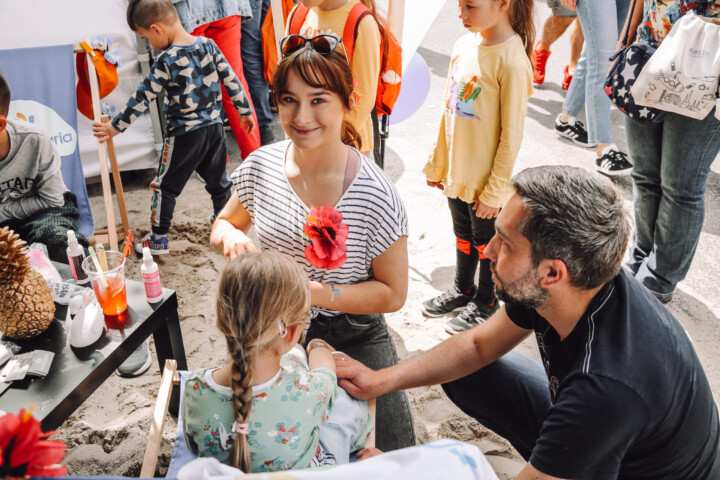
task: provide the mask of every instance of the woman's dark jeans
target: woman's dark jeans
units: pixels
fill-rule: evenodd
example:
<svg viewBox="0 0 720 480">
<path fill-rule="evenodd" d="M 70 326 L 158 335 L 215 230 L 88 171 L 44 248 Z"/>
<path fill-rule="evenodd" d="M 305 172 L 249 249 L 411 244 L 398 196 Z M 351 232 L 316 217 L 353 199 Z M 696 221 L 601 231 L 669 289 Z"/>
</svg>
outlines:
<svg viewBox="0 0 720 480">
<path fill-rule="evenodd" d="M 714 117 L 714 109 L 705 119 L 699 120 L 668 112 L 662 122 L 645 125 L 639 125 L 627 118 L 625 122 L 630 156 L 634 165 L 632 176 L 634 189 L 635 232 L 628 266 L 643 285 L 659 297 L 671 295 L 679 281 L 684 279 L 690 267 L 702 229 L 705 209 L 705 185 L 712 164 L 720 150 L 720 121 Z"/>
<path fill-rule="evenodd" d="M 352 314 L 341 314 L 336 316 L 319 315 L 312 319 L 307 335 L 307 339 L 320 338 L 330 343 L 336 350 L 341 351 L 372 369 L 376 370 L 395 365 L 398 361 L 396 350 L 388 331 L 383 314 L 356 315 Z M 377 398 L 376 433 L 376 447 L 383 451 L 389 451 L 415 445 L 416 441 L 409 403 L 405 392 L 393 392 Z"/>
</svg>

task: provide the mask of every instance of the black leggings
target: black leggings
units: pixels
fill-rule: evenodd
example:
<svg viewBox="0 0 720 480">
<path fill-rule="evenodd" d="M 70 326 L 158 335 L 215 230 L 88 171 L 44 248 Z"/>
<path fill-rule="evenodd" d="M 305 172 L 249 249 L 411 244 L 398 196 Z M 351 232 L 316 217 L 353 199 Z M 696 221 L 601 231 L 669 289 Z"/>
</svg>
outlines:
<svg viewBox="0 0 720 480">
<path fill-rule="evenodd" d="M 448 204 L 452 217 L 454 233 L 457 239 L 455 285 L 460 291 L 467 292 L 473 288 L 475 274 L 479 262 L 478 287 L 474 300 L 488 304 L 495 302 L 494 285 L 491 277 L 490 262 L 483 254 L 484 249 L 495 233 L 495 218 L 485 219 L 477 217 L 472 207 L 474 205 L 455 198 L 448 198 Z"/>
</svg>

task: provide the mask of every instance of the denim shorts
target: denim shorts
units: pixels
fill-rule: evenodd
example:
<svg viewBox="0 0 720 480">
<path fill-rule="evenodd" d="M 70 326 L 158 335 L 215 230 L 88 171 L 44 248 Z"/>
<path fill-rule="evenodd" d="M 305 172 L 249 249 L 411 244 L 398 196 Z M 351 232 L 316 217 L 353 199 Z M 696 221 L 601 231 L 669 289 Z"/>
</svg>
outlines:
<svg viewBox="0 0 720 480">
<path fill-rule="evenodd" d="M 577 17 L 577 12 L 568 8 L 563 5 L 560 0 L 548 0 L 547 3 L 551 9 L 554 16 L 563 17 Z"/>
</svg>

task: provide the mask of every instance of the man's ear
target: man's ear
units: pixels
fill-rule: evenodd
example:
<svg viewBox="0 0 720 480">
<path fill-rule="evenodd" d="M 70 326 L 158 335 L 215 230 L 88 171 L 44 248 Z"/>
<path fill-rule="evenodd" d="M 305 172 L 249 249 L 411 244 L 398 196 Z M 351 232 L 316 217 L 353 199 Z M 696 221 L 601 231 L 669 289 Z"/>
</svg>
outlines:
<svg viewBox="0 0 720 480">
<path fill-rule="evenodd" d="M 540 281 L 540 286 L 543 288 L 550 288 L 558 285 L 564 281 L 569 279 L 569 276 L 567 267 L 563 261 L 556 259 L 547 259 L 540 262 L 540 264 L 537 270 Z"/>
<path fill-rule="evenodd" d="M 8 121 L 7 120 L 5 115 L 0 114 L 0 132 L 4 131 L 7 126 Z"/>
</svg>

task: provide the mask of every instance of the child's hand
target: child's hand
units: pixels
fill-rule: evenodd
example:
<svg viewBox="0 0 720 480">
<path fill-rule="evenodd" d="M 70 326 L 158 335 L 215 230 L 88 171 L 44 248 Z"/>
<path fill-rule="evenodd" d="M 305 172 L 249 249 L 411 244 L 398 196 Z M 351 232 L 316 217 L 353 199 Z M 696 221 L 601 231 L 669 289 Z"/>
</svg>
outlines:
<svg viewBox="0 0 720 480">
<path fill-rule="evenodd" d="M 478 200 L 474 203 L 473 210 L 476 210 L 476 216 L 480 218 L 486 219 L 497 218 L 499 212 L 499 208 L 491 207 L 488 206 Z"/>
<path fill-rule="evenodd" d="M 93 122 L 93 134 L 97 137 L 99 142 L 103 143 L 107 140 L 120 133 L 120 132 L 113 127 L 111 123 L 107 122 L 102 123 L 98 122 Z"/>
<path fill-rule="evenodd" d="M 357 453 L 357 461 L 365 460 L 366 459 L 385 453 L 378 449 L 373 447 L 369 447 L 361 450 Z"/>
<path fill-rule="evenodd" d="M 255 122 L 252 115 L 246 116 L 240 116 L 240 123 L 243 130 L 246 134 L 251 134 L 254 130 L 256 126 Z"/>
<path fill-rule="evenodd" d="M 426 181 L 428 186 L 438 188 L 441 190 L 444 190 L 444 185 L 440 182 L 432 182 L 428 180 L 429 181 Z"/>
</svg>

